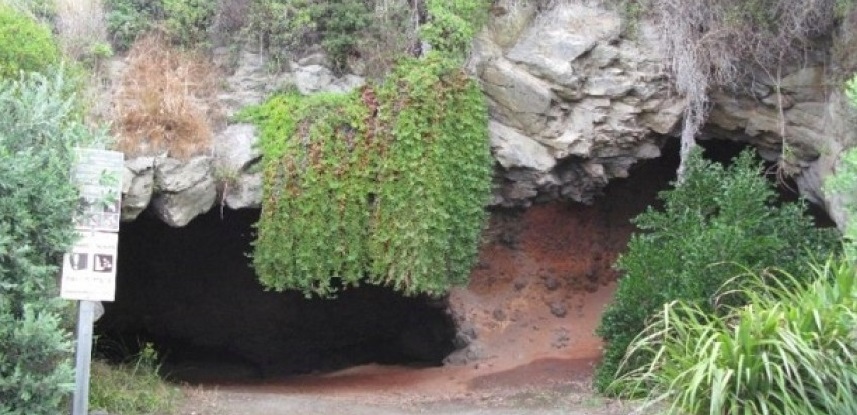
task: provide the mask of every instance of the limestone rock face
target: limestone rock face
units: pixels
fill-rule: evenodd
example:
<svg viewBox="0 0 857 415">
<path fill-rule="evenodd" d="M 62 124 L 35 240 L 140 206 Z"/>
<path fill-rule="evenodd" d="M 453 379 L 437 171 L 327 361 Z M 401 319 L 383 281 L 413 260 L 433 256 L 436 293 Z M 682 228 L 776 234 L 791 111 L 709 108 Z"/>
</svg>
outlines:
<svg viewBox="0 0 857 415">
<path fill-rule="evenodd" d="M 218 182 L 223 203 L 232 209 L 251 208 L 259 208 L 262 196 L 262 177 L 259 164 L 262 156 L 256 145 L 258 137 L 256 127 L 250 124 L 235 124 L 228 127 L 214 137 L 214 146 L 216 158 L 215 165 L 215 178 Z"/>
<path fill-rule="evenodd" d="M 489 103 L 491 147 L 496 160 L 495 189 L 490 205 L 523 208 L 537 201 L 560 199 L 590 203 L 612 179 L 626 177 L 631 167 L 640 160 L 658 158 L 665 139 L 678 133 L 685 105 L 684 99 L 674 92 L 656 30 L 642 21 L 632 37 L 622 35 L 620 15 L 592 1 L 578 0 L 560 2 L 551 10 L 539 10 L 536 5 L 516 0 L 497 0 L 494 4 L 508 12 L 493 18 L 474 42 L 469 68 L 479 81 Z M 825 205 L 839 225 L 844 224 L 843 202 L 822 192 L 823 181 L 835 170 L 841 150 L 857 142 L 848 105 L 840 92 L 826 84 L 826 69 L 823 65 L 825 52 L 792 69 L 786 68 L 777 82 L 761 73 L 747 92 L 712 92 L 710 119 L 699 139 L 716 138 L 743 141 L 757 147 L 764 158 L 782 163 L 796 178 L 800 191 L 812 201 Z M 253 146 L 258 134 L 252 126 L 237 123 L 216 134 L 213 156 L 182 162 L 157 157 L 128 160 L 122 218 L 131 220 L 150 204 L 166 222 L 178 227 L 218 202 L 235 209 L 260 206 L 262 179 L 257 166 L 260 156 Z M 266 56 L 246 50 L 235 56 L 225 51 L 215 52 L 220 61 L 235 59 L 237 63 L 224 82 L 228 86 L 219 97 L 229 116 L 245 106 L 259 103 L 276 90 L 293 87 L 305 94 L 327 91 L 347 91 L 363 85 L 364 79 L 354 75 L 334 76 L 323 54 L 313 54 L 281 65 L 286 69 L 273 73 Z"/>
<path fill-rule="evenodd" d="M 476 40 L 472 65 L 489 100 L 492 121 L 490 127 L 492 148 L 499 165 L 499 181 L 492 204 L 506 206 L 528 206 L 534 199 L 565 199 L 589 203 L 611 179 L 627 176 L 629 167 L 640 159 L 659 157 L 662 134 L 669 134 L 680 121 L 684 101 L 670 93 L 670 83 L 663 70 L 653 30 L 642 24 L 638 41 L 630 41 L 621 37 L 620 15 L 600 8 L 573 2 L 567 2 L 539 15 L 529 8 L 506 5 L 510 13 L 496 19 Z M 520 33 L 514 40 L 503 29 L 507 27 Z"/>
<path fill-rule="evenodd" d="M 213 158 L 209 156 L 199 156 L 186 161 L 179 160 L 167 157 L 156 157 L 154 165 L 154 184 L 156 191 L 152 199 L 151 204 L 153 211 L 162 221 L 171 226 L 178 227 L 184 226 L 198 215 L 207 212 L 214 205 L 217 195 L 213 169 Z"/>
<path fill-rule="evenodd" d="M 294 88 L 304 94 L 320 92 L 347 92 L 366 83 L 364 78 L 350 74 L 338 77 L 327 67 L 327 59 L 323 54 L 317 53 L 302 58 L 295 62 L 275 63 L 267 55 L 246 49 L 236 53 L 226 48 L 219 48 L 214 51 L 216 63 L 226 68 L 227 75 L 224 81 L 225 88 L 218 96 L 228 116 L 232 116 L 244 107 L 261 103 L 274 92 Z M 279 70 L 274 69 L 279 66 Z"/>
<path fill-rule="evenodd" d="M 122 221 L 130 221 L 135 219 L 148 205 L 152 197 L 154 185 L 154 157 L 139 157 L 133 159 L 127 160 L 125 164 L 125 171 L 123 175 L 123 196 L 121 214 Z"/>
</svg>

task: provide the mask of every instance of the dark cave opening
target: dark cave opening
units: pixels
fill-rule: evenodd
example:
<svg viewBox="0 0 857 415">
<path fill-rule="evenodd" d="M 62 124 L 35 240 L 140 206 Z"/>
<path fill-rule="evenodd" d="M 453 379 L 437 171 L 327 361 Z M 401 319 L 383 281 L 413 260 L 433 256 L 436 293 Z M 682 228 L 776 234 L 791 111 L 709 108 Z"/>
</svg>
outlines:
<svg viewBox="0 0 857 415">
<path fill-rule="evenodd" d="M 259 210 L 223 211 L 213 209 L 182 228 L 171 228 L 145 212 L 135 222 L 123 223 L 120 236 L 116 302 L 105 304 L 105 315 L 96 323 L 97 347 L 103 357 L 114 360 L 127 358 L 137 352 L 142 344 L 151 343 L 164 361 L 163 371 L 175 380 L 197 382 L 281 377 L 297 374 L 330 371 L 368 363 L 420 366 L 437 366 L 453 351 L 456 328 L 443 299 L 420 297 L 408 298 L 384 287 L 364 286 L 344 290 L 334 299 L 306 298 L 298 292 L 267 292 L 257 281 L 248 256 Z"/>
</svg>

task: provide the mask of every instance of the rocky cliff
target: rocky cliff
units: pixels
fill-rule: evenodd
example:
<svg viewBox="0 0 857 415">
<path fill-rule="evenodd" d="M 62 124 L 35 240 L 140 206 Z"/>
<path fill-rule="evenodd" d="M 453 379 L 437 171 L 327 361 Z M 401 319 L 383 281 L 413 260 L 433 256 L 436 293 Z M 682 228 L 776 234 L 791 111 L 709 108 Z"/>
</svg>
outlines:
<svg viewBox="0 0 857 415">
<path fill-rule="evenodd" d="M 588 1 L 567 1 L 547 11 L 517 0 L 500 0 L 497 5 L 501 11 L 475 40 L 469 67 L 481 83 L 491 108 L 490 139 L 496 162 L 496 188 L 491 206 L 525 207 L 537 201 L 562 199 L 590 203 L 611 179 L 628 176 L 630 167 L 640 160 L 659 157 L 662 146 L 680 123 L 685 101 L 673 92 L 656 30 L 642 22 L 632 35 L 625 34 L 620 14 Z M 821 189 L 824 179 L 834 171 L 840 151 L 855 141 L 849 110 L 839 88 L 828 86 L 827 52 L 822 52 L 779 77 L 761 76 L 745 92 L 715 92 L 709 122 L 701 138 L 733 139 L 755 146 L 766 160 L 779 161 L 784 171 L 795 175 L 800 191 L 812 201 L 825 205 L 840 225 L 844 222 L 840 200 L 826 197 Z M 148 205 L 168 225 L 181 226 L 220 203 L 233 208 L 258 207 L 261 197 L 261 177 L 254 167 L 260 156 L 253 147 L 257 134 L 252 126 L 234 123 L 218 132 L 212 152 L 183 162 L 160 156 L 127 160 L 123 219 L 132 220 Z M 288 63 L 286 72 L 270 73 L 265 56 L 245 50 L 224 83 L 229 86 L 219 96 L 228 114 L 243 106 L 258 103 L 274 90 L 292 86 L 304 93 L 348 90 L 364 83 L 358 75 L 336 76 L 326 66 L 324 57 L 316 54 Z"/>
</svg>

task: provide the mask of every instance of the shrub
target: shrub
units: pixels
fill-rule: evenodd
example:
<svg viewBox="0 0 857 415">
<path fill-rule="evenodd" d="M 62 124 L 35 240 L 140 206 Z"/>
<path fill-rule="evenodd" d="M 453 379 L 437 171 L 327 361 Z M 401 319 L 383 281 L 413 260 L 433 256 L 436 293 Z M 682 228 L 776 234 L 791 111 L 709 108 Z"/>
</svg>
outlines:
<svg viewBox="0 0 857 415">
<path fill-rule="evenodd" d="M 213 124 L 217 119 L 215 77 L 210 65 L 194 55 L 175 50 L 162 37 L 151 35 L 138 40 L 128 55 L 128 67 L 123 75 L 117 95 L 114 128 L 117 138 L 117 149 L 131 155 L 168 153 L 172 157 L 187 158 L 200 153 L 210 148 Z"/>
<path fill-rule="evenodd" d="M 606 309 L 597 332 L 607 342 L 603 360 L 596 373 L 595 385 L 602 391 L 617 375 L 617 369 L 630 341 L 644 329 L 647 319 L 665 304 L 675 300 L 697 303 L 705 310 L 709 310 L 712 297 L 738 270 L 733 264 L 741 264 L 754 271 L 769 266 L 777 266 L 801 276 L 808 258 L 826 255 L 836 243 L 835 231 L 815 229 L 811 218 L 803 214 L 804 205 L 793 203 L 776 204 L 776 194 L 771 183 L 759 174 L 761 167 L 746 150 L 729 168 L 704 160 L 699 152 L 694 152 L 690 158 L 685 182 L 659 195 L 664 204 L 663 210 L 649 209 L 633 221 L 641 231 L 632 236 L 627 252 L 618 259 L 616 266 L 622 273 L 614 301 Z M 641 362 L 630 360 L 624 370 L 635 370 Z"/>
<path fill-rule="evenodd" d="M 261 283 L 276 290 L 297 289 L 307 294 L 330 295 L 340 288 L 367 283 L 390 286 L 406 294 L 445 292 L 452 284 L 465 282 L 473 263 L 485 215 L 483 208 L 490 193 L 492 164 L 488 145 L 486 103 L 477 85 L 449 61 L 435 54 L 424 60 L 405 60 L 384 83 L 344 95 L 322 95 L 302 97 L 294 93 L 277 96 L 262 106 L 248 111 L 245 115 L 260 124 L 265 167 L 263 204 L 253 259 Z"/>
<path fill-rule="evenodd" d="M 137 39 L 152 28 L 154 23 L 160 21 L 164 18 L 163 2 L 159 0 L 152 1 L 146 0 L 106 0 L 108 31 L 114 47 L 118 50 L 128 50 Z"/>
<path fill-rule="evenodd" d="M 372 16 L 371 11 L 365 2 L 361 0 L 343 0 L 339 2 L 326 2 L 318 3 L 310 8 L 312 18 L 321 32 L 322 38 L 321 44 L 334 64 L 335 69 L 343 70 L 348 57 L 356 54 L 357 35 L 370 26 Z"/>
<path fill-rule="evenodd" d="M 425 0 L 428 13 L 430 17 L 428 23 L 422 27 L 421 32 L 423 38 L 433 48 L 451 56 L 463 58 L 469 48 L 471 40 L 487 19 L 490 1 L 484 0 L 461 0 L 453 2 L 442 0 Z"/>
<path fill-rule="evenodd" d="M 2 2 L 26 13 L 30 13 L 39 20 L 46 23 L 52 22 L 56 17 L 56 0 L 5 0 Z"/>
<path fill-rule="evenodd" d="M 829 260 L 814 270 L 815 281 L 810 284 L 801 283 L 807 279 L 779 271 L 765 276 L 750 275 L 752 283 L 738 293 L 750 304 L 727 310 L 723 316 L 714 315 L 695 303 L 675 302 L 667 304 L 629 349 L 630 360 L 639 354 L 647 361 L 646 365 L 636 368 L 619 379 L 610 388 L 632 396 L 645 391 L 651 402 L 664 401 L 668 403 L 668 414 L 738 414 L 816 415 L 857 413 L 857 343 L 857 285 L 854 262 L 847 260 Z"/>
<path fill-rule="evenodd" d="M 185 45 L 198 45 L 206 42 L 208 34 L 208 30 L 213 22 L 216 3 L 209 0 L 162 0 L 166 19 L 165 23 L 168 31 L 172 39 L 176 42 Z"/>
<path fill-rule="evenodd" d="M 179 397 L 179 390 L 175 387 L 168 384 L 158 376 L 159 365 L 157 354 L 151 346 L 147 343 L 132 361 L 121 365 L 111 365 L 99 360 L 94 361 L 92 366 L 89 405 L 92 408 L 125 415 L 137 415 L 161 413 L 171 413 Z"/>
<path fill-rule="evenodd" d="M 60 255 L 69 248 L 75 236 L 71 219 L 78 195 L 69 178 L 73 146 L 92 140 L 94 136 L 74 116 L 75 104 L 68 99 L 62 75 L 48 78 L 35 73 L 18 81 L 0 80 L 0 162 L 0 413 L 15 415 L 54 415 L 62 412 L 61 404 L 74 385 L 70 363 L 71 339 L 61 326 L 61 316 L 66 313 L 66 301 L 59 299 L 56 283 Z"/>
<path fill-rule="evenodd" d="M 302 53 L 315 44 L 321 44 L 336 69 L 343 70 L 350 59 L 367 60 L 366 70 L 370 76 L 379 78 L 391 68 L 394 61 L 406 54 L 419 50 L 420 35 L 437 50 L 448 56 L 462 57 L 469 48 L 470 41 L 487 18 L 490 2 L 486 0 L 443 1 L 433 0 L 411 2 L 406 0 L 345 0 L 331 1 L 309 0 L 250 0 L 244 31 L 250 38 L 257 39 L 276 56 L 282 57 L 285 51 Z M 424 19 L 428 20 L 422 29 L 418 29 Z"/>
<path fill-rule="evenodd" d="M 347 57 L 355 53 L 357 41 L 370 24 L 372 13 L 369 5 L 374 3 L 361 0 L 320 1 L 314 0 L 251 0 L 245 31 L 250 38 L 257 39 L 277 57 L 284 57 L 285 52 L 301 53 L 320 43 L 329 56 L 336 70 L 344 69 Z"/>
<path fill-rule="evenodd" d="M 852 196 L 857 185 L 857 150 L 853 147 L 842 152 L 836 172 L 826 180 L 824 189 L 828 196 L 838 196 L 844 200 L 844 208 L 847 215 L 847 221 L 844 232 L 845 248 L 853 258 L 857 258 L 857 202 Z M 857 74 L 846 81 L 844 92 L 853 109 L 857 107 Z"/>
<path fill-rule="evenodd" d="M 122 50 L 128 50 L 138 38 L 154 29 L 165 30 L 172 42 L 186 46 L 196 46 L 207 43 L 209 29 L 214 23 L 217 2 L 204 0 L 107 0 L 109 8 L 108 17 L 108 26 L 115 48 Z"/>
<path fill-rule="evenodd" d="M 4 4 L 0 4 L 0 46 L 0 78 L 17 78 L 20 71 L 31 72 L 29 71 L 41 72 L 58 63 L 60 59 L 59 50 L 48 27 L 17 11 Z"/>
<path fill-rule="evenodd" d="M 411 55 L 416 55 L 417 47 L 420 43 L 418 30 L 421 17 L 419 8 L 412 8 L 407 0 L 396 1 L 378 2 L 375 7 L 372 18 L 372 23 L 368 29 L 362 32 L 356 40 L 355 49 L 356 59 L 350 62 L 357 63 L 363 67 L 353 67 L 361 70 L 361 75 L 376 79 L 382 79 L 402 56 Z"/>
</svg>

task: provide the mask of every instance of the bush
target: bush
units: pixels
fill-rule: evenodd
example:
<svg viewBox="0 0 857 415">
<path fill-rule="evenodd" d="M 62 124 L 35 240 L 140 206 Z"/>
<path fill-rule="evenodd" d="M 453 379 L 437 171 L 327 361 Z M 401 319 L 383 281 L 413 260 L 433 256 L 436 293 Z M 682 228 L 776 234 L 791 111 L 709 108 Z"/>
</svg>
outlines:
<svg viewBox="0 0 857 415">
<path fill-rule="evenodd" d="M 659 195 L 664 204 L 663 210 L 649 209 L 634 220 L 640 232 L 632 236 L 627 253 L 620 257 L 616 265 L 622 274 L 614 301 L 606 309 L 597 332 L 607 342 L 603 360 L 596 373 L 595 385 L 602 392 L 617 375 L 617 370 L 631 340 L 645 328 L 646 321 L 666 303 L 676 300 L 698 303 L 704 310 L 709 310 L 712 298 L 725 282 L 742 269 L 732 264 L 740 264 L 756 271 L 768 266 L 777 266 L 796 275 L 803 275 L 809 258 L 826 256 L 835 246 L 837 237 L 834 231 L 816 229 L 811 219 L 803 214 L 804 205 L 792 203 L 776 204 L 776 194 L 771 183 L 759 174 L 761 169 L 748 151 L 741 154 L 729 168 L 704 160 L 697 150 L 689 159 L 686 180 L 680 185 Z M 642 363 L 632 359 L 625 366 L 625 370 L 634 370 Z"/>
<path fill-rule="evenodd" d="M 335 69 L 340 70 L 344 68 L 348 57 L 356 52 L 356 44 L 370 25 L 372 15 L 370 5 L 375 3 L 361 0 L 320 1 L 316 0 L 251 0 L 248 16 L 244 30 L 251 39 L 257 39 L 278 58 L 284 57 L 286 52 L 303 53 L 316 44 L 320 44 L 331 59 Z"/>
<path fill-rule="evenodd" d="M 137 39 L 152 28 L 154 23 L 160 21 L 164 18 L 163 3 L 159 0 L 152 1 L 146 0 L 106 0 L 108 32 L 115 48 L 122 51 L 128 50 Z"/>
<path fill-rule="evenodd" d="M 294 93 L 279 96 L 244 114 L 261 125 L 264 160 L 264 196 L 253 260 L 262 284 L 277 290 L 297 289 L 309 294 L 330 295 L 340 288 L 367 283 L 390 286 L 406 294 L 441 294 L 453 284 L 465 282 L 472 266 L 485 216 L 484 208 L 490 193 L 492 164 L 487 137 L 487 108 L 478 86 L 459 69 L 436 54 L 426 59 L 405 61 L 380 87 L 368 86 L 347 95 L 321 95 L 302 97 Z"/>
<path fill-rule="evenodd" d="M 61 61 L 59 50 L 48 27 L 37 22 L 31 18 L 0 3 L 0 46 L 0 78 L 17 78 L 20 71 L 31 72 L 29 71 L 42 72 Z"/>
<path fill-rule="evenodd" d="M 209 29 L 213 22 L 216 3 L 210 0 L 163 0 L 163 6 L 166 18 L 165 24 L 172 39 L 179 44 L 188 45 L 196 45 L 206 43 Z"/>
<path fill-rule="evenodd" d="M 186 46 L 196 46 L 207 43 L 209 27 L 213 26 L 217 4 L 211 1 L 203 0 L 106 0 L 109 11 L 107 15 L 108 29 L 115 47 L 120 50 L 128 50 L 138 38 L 153 30 L 165 30 L 172 42 Z"/>
<path fill-rule="evenodd" d="M 490 2 L 486 0 L 445 1 L 433 0 L 411 2 L 404 0 L 345 0 L 331 1 L 309 0 L 250 0 L 244 31 L 249 38 L 257 39 L 276 56 L 283 57 L 285 51 L 301 53 L 320 43 L 337 70 L 343 70 L 350 59 L 365 60 L 368 75 L 379 78 L 391 68 L 393 61 L 418 50 L 421 35 L 435 49 L 448 56 L 463 57 L 470 45 L 470 41 L 487 18 Z M 428 20 L 422 29 L 418 29 L 424 18 Z"/>
<path fill-rule="evenodd" d="M 54 415 L 61 412 L 61 404 L 73 386 L 72 368 L 69 361 L 72 344 L 68 333 L 61 328 L 61 316 L 66 313 L 68 302 L 59 299 L 56 283 L 60 255 L 69 248 L 75 236 L 71 220 L 78 195 L 70 182 L 71 148 L 93 138 L 93 134 L 73 117 L 75 105 L 68 98 L 62 75 L 49 78 L 34 74 L 19 81 L 0 80 L 0 166 L 0 413 L 16 415 Z"/>
<path fill-rule="evenodd" d="M 430 17 L 429 22 L 420 30 L 424 39 L 433 48 L 451 56 L 462 58 L 469 49 L 471 40 L 487 19 L 489 7 L 491 2 L 486 0 L 460 0 L 453 2 L 442 0 L 425 0 L 428 13 Z"/>
<path fill-rule="evenodd" d="M 625 375 L 611 386 L 615 391 L 633 396 L 640 392 L 647 392 L 650 402 L 666 401 L 669 414 L 737 414 L 820 415 L 857 413 L 857 309 L 857 269 L 851 260 L 830 260 L 814 269 L 815 281 L 810 284 L 803 283 L 807 276 L 794 277 L 784 272 L 750 276 L 752 283 L 738 293 L 750 304 L 726 311 L 723 316 L 713 315 L 695 303 L 675 302 L 667 304 L 629 349 L 629 359 L 641 354 L 647 363 Z"/>
<path fill-rule="evenodd" d="M 851 257 L 857 258 L 857 200 L 852 196 L 857 185 L 857 148 L 852 147 L 841 153 L 837 171 L 826 180 L 824 189 L 829 197 L 837 196 L 843 199 L 845 212 L 847 216 L 844 233 L 845 247 Z M 853 109 L 857 109 L 857 74 L 846 81 L 844 92 Z"/>
</svg>

